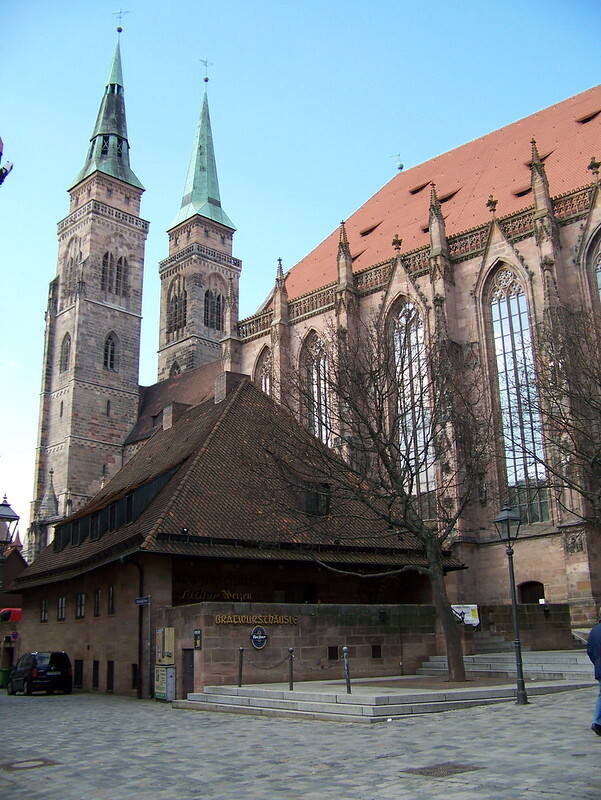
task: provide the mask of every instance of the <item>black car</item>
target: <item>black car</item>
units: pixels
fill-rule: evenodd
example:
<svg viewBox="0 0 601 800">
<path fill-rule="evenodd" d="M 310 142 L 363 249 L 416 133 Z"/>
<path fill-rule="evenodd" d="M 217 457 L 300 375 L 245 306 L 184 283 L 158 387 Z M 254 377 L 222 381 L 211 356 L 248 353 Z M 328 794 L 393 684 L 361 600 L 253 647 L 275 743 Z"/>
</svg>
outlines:
<svg viewBox="0 0 601 800">
<path fill-rule="evenodd" d="M 29 696 L 34 691 L 45 690 L 49 695 L 57 689 L 70 694 L 72 690 L 72 671 L 70 659 L 66 653 L 62 651 L 52 652 L 30 652 L 21 656 L 9 674 L 7 688 L 8 694 L 15 694 L 18 690 Z"/>
</svg>

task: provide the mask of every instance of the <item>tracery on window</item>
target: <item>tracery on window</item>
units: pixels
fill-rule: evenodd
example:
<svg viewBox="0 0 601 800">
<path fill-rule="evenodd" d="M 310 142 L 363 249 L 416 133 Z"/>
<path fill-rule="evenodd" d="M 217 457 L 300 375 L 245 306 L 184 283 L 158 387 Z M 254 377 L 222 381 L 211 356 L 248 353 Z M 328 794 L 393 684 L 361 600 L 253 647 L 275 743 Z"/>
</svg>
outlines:
<svg viewBox="0 0 601 800">
<path fill-rule="evenodd" d="M 523 288 L 512 271 L 508 269 L 500 269 L 494 277 L 489 297 L 503 437 L 505 469 L 509 503 L 519 512 L 525 522 L 536 522 L 548 519 L 548 496 L 545 484 L 546 475 L 543 463 L 544 455 L 540 414 L 537 410 L 538 394 L 534 379 L 534 362 L 531 331 L 526 297 Z"/>
<path fill-rule="evenodd" d="M 267 395 L 271 395 L 272 385 L 272 359 L 271 350 L 265 346 L 257 362 L 254 381 L 257 386 Z"/>
<path fill-rule="evenodd" d="M 112 252 L 108 251 L 103 255 L 101 273 L 101 290 L 117 296 L 126 296 L 128 283 L 128 264 L 126 256 L 115 257 Z"/>
<path fill-rule="evenodd" d="M 305 342 L 301 356 L 301 376 L 302 380 L 306 420 L 307 426 L 312 433 L 325 444 L 329 444 L 332 437 L 331 422 L 331 402 L 329 386 L 328 365 L 328 357 L 322 341 L 316 334 L 312 332 Z"/>
<path fill-rule="evenodd" d="M 118 365 L 118 343 L 117 338 L 114 333 L 111 333 L 106 337 L 104 345 L 103 362 L 104 369 L 112 371 L 117 371 Z"/>
<path fill-rule="evenodd" d="M 409 494 L 417 500 L 421 515 L 427 519 L 434 519 L 436 515 L 436 487 L 434 453 L 432 438 L 430 385 L 423 319 L 418 309 L 411 302 L 404 302 L 393 315 L 391 328 L 395 365 L 396 422 L 401 466 L 405 476 L 405 487 Z"/>
<path fill-rule="evenodd" d="M 181 368 L 178 362 L 176 360 L 172 365 L 170 369 L 169 376 L 173 377 L 180 374 L 181 372 Z"/>
<path fill-rule="evenodd" d="M 67 371 L 70 366 L 71 340 L 70 334 L 66 333 L 62 340 L 61 347 L 59 365 L 59 370 L 61 373 Z"/>
<path fill-rule="evenodd" d="M 71 300 L 76 296 L 81 258 L 81 252 L 79 248 L 79 241 L 76 236 L 70 242 L 67 250 L 62 273 L 62 295 L 65 300 Z"/>
<path fill-rule="evenodd" d="M 206 327 L 219 331 L 224 331 L 224 312 L 225 302 L 224 297 L 219 291 L 211 289 L 207 289 L 205 293 L 204 302 L 204 323 Z"/>
<path fill-rule="evenodd" d="M 167 324 L 166 331 L 168 335 L 176 334 L 181 334 L 187 323 L 187 293 L 185 283 L 185 279 L 181 276 L 177 276 L 172 282 L 168 290 L 167 303 Z"/>
</svg>

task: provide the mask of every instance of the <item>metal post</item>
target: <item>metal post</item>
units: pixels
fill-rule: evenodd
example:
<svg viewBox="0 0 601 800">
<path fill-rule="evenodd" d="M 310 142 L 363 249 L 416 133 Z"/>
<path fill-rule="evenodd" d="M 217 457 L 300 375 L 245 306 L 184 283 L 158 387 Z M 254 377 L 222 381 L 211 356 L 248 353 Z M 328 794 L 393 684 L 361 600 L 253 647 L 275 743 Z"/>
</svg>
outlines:
<svg viewBox="0 0 601 800">
<path fill-rule="evenodd" d="M 513 549 L 510 543 L 506 547 L 506 551 L 508 559 L 510 580 L 514 634 L 515 638 L 514 642 L 516 665 L 517 680 L 516 703 L 522 705 L 528 703 L 523 672 L 519 626 L 518 609 L 513 562 Z"/>
<path fill-rule="evenodd" d="M 147 607 L 148 613 L 148 682 L 149 699 L 153 697 L 153 685 L 154 681 L 153 668 L 153 662 L 154 644 L 152 638 L 152 633 L 151 597 L 149 594 Z"/>
<path fill-rule="evenodd" d="M 349 666 L 349 649 L 346 645 L 341 649 L 343 650 L 344 672 L 346 684 L 346 688 L 347 694 L 351 694 L 351 686 Z"/>
<path fill-rule="evenodd" d="M 238 671 L 238 687 L 242 687 L 243 660 L 244 654 L 244 647 L 239 647 Z"/>
<path fill-rule="evenodd" d="M 293 681 L 293 668 L 294 652 L 294 648 L 290 647 L 288 650 L 288 667 L 289 689 L 292 692 L 294 688 Z"/>
</svg>

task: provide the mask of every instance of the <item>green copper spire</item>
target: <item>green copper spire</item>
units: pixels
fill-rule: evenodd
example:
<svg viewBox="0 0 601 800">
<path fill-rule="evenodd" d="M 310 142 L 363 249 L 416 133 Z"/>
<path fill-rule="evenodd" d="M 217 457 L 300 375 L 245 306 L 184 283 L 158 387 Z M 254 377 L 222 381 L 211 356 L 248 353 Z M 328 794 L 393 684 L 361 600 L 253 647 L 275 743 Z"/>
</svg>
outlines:
<svg viewBox="0 0 601 800">
<path fill-rule="evenodd" d="M 181 207 L 172 224 L 172 228 L 191 218 L 195 215 L 199 215 L 234 230 L 236 228 L 221 207 L 216 164 L 212 137 L 207 94 L 205 90 L 200 118 L 184 190 Z"/>
<path fill-rule="evenodd" d="M 139 188 L 144 188 L 131 169 L 129 163 L 129 147 L 125 111 L 123 82 L 119 41 L 117 41 L 110 74 L 100 106 L 94 130 L 90 140 L 90 148 L 83 168 L 74 181 L 73 187 L 97 170 Z"/>
</svg>

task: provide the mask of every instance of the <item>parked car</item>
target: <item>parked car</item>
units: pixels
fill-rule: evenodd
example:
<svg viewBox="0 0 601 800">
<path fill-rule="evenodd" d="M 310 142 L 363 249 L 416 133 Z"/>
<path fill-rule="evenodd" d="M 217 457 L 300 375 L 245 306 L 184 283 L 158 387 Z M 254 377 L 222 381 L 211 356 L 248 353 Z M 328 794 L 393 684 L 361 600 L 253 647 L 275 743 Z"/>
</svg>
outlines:
<svg viewBox="0 0 601 800">
<path fill-rule="evenodd" d="M 22 608 L 2 608 L 0 611 L 0 622 L 17 622 L 21 620 L 22 612 Z"/>
<path fill-rule="evenodd" d="M 72 671 L 70 659 L 66 653 L 62 651 L 53 652 L 30 652 L 21 656 L 9 674 L 7 686 L 7 694 L 15 694 L 18 690 L 29 696 L 34 691 L 44 690 L 49 694 L 53 693 L 57 688 L 65 693 L 72 693 Z"/>
</svg>

